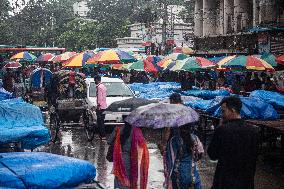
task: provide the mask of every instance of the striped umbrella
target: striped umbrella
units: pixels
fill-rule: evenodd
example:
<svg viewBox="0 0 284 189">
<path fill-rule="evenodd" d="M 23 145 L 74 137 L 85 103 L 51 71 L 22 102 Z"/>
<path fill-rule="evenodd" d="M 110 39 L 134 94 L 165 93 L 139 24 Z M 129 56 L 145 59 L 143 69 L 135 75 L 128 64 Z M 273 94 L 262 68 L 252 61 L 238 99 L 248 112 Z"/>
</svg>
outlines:
<svg viewBox="0 0 284 189">
<path fill-rule="evenodd" d="M 9 62 L 3 66 L 5 67 L 3 68 L 15 69 L 20 68 L 22 65 L 18 62 Z"/>
<path fill-rule="evenodd" d="M 36 59 L 37 57 L 27 51 L 23 51 L 25 52 L 20 52 L 14 55 L 9 59 L 13 60 L 28 61 L 32 61 Z"/>
<path fill-rule="evenodd" d="M 241 56 L 236 56 L 221 65 L 221 67 L 225 68 L 238 69 L 243 69 L 261 71 L 268 70 L 273 71 L 274 69 L 272 66 L 265 61 L 259 58 L 253 56 L 249 56 L 239 55 Z"/>
<path fill-rule="evenodd" d="M 55 55 L 51 53 L 48 53 L 40 55 L 38 58 L 36 58 L 35 62 L 50 62 L 55 56 Z"/>
<path fill-rule="evenodd" d="M 188 58 L 183 60 L 179 60 L 177 61 L 175 66 L 173 66 L 170 70 L 174 71 L 181 70 L 188 71 L 192 71 L 206 69 L 214 68 L 215 66 L 216 65 L 212 62 L 204 58 L 200 57 L 190 57 Z"/>
<path fill-rule="evenodd" d="M 62 54 L 56 56 L 49 61 L 51 61 L 55 63 L 63 62 L 69 59 L 77 54 L 76 52 L 66 52 Z"/>
<path fill-rule="evenodd" d="M 189 54 L 193 54 L 196 52 L 194 50 L 188 47 L 177 47 L 173 49 L 173 52 L 176 53 L 181 53 L 191 55 Z"/>
<path fill-rule="evenodd" d="M 66 67 L 81 67 L 85 66 L 85 65 L 87 61 L 87 60 L 91 58 L 93 54 L 89 52 L 83 52 L 74 56 L 68 60 L 64 62 L 63 66 Z"/>
<path fill-rule="evenodd" d="M 133 65 L 129 66 L 128 70 L 143 71 L 144 71 L 144 64 L 143 60 L 139 60 L 137 61 L 131 64 Z"/>
<path fill-rule="evenodd" d="M 260 58 L 268 63 L 273 67 L 277 67 L 276 57 L 272 54 L 268 53 L 264 53 Z"/>
<path fill-rule="evenodd" d="M 128 63 L 135 62 L 136 60 L 135 58 L 128 53 L 124 51 L 118 50 L 113 50 L 112 49 L 108 50 L 102 51 L 96 54 L 87 61 L 87 64 L 94 64 L 98 63 L 105 64 L 111 64 Z"/>
<path fill-rule="evenodd" d="M 187 58 L 188 58 L 188 56 L 182 53 L 173 53 L 165 57 L 166 59 L 179 60 L 183 60 Z"/>
</svg>

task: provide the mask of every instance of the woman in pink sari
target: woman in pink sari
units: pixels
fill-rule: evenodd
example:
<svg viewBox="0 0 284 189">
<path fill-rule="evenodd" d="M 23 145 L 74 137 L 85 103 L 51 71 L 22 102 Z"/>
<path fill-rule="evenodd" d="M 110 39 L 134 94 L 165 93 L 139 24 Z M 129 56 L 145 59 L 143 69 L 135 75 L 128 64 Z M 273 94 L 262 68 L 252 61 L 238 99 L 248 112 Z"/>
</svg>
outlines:
<svg viewBox="0 0 284 189">
<path fill-rule="evenodd" d="M 146 189 L 147 187 L 148 172 L 149 166 L 149 154 L 147 146 L 141 130 L 138 128 L 133 127 L 125 122 L 125 127 L 117 127 L 112 134 L 108 141 L 108 145 L 113 145 L 113 169 L 112 173 L 115 175 L 114 186 L 115 189 L 119 188 L 120 189 Z"/>
</svg>

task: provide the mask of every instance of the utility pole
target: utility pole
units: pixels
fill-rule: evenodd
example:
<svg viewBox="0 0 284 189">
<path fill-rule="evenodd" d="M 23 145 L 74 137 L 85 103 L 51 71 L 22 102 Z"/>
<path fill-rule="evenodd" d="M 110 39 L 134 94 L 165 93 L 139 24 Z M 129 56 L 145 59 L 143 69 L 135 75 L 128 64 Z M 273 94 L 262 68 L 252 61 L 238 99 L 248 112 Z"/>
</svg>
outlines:
<svg viewBox="0 0 284 189">
<path fill-rule="evenodd" d="M 165 54 L 167 35 L 167 26 L 168 14 L 167 10 L 168 12 L 167 8 L 168 4 L 167 0 L 162 0 L 163 12 L 163 16 L 162 31 L 162 49 L 164 53 Z"/>
</svg>

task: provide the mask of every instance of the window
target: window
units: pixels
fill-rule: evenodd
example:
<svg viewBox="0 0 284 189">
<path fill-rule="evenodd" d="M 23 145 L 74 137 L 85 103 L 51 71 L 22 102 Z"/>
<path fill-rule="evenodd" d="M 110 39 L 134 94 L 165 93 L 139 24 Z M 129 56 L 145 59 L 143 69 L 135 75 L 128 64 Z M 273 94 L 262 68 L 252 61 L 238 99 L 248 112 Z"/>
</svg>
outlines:
<svg viewBox="0 0 284 189">
<path fill-rule="evenodd" d="M 127 85 L 123 83 L 119 82 L 105 82 L 107 83 L 102 83 L 106 86 L 107 90 L 107 97 L 132 97 L 133 95 L 133 94 Z M 89 95 L 91 97 L 96 97 L 96 85 L 93 81 L 91 84 L 90 82 Z"/>
</svg>

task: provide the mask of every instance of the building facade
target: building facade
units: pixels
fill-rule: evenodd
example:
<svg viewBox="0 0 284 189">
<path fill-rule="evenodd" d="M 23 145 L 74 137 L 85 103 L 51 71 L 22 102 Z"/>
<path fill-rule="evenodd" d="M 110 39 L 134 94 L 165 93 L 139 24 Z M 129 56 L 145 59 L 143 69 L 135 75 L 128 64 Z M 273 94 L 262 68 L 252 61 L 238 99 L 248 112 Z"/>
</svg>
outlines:
<svg viewBox="0 0 284 189">
<path fill-rule="evenodd" d="M 282 0 L 195 0 L 194 21 L 194 30 L 196 49 L 202 51 L 207 52 L 218 51 L 227 53 L 231 52 L 242 53 L 251 53 L 257 49 L 259 50 L 259 39 L 261 43 L 266 42 L 267 46 L 270 46 L 270 49 L 261 49 L 267 51 L 273 51 L 272 44 L 276 45 L 278 50 L 273 49 L 278 52 L 282 46 L 284 52 L 284 43 L 281 37 L 282 33 L 280 28 L 283 27 L 284 21 L 283 6 L 280 2 Z M 274 30 L 255 30 L 252 32 L 252 28 L 279 28 Z M 276 38 L 278 42 L 275 41 Z"/>
<path fill-rule="evenodd" d="M 87 1 L 80 1 L 75 3 L 74 2 L 73 7 L 74 15 L 77 16 L 85 18 L 84 17 L 86 18 L 89 11 L 88 4 L 87 6 Z"/>
<path fill-rule="evenodd" d="M 147 43 L 154 43 L 158 47 L 162 42 L 162 27 L 163 19 L 145 26 L 147 25 L 144 23 L 135 23 L 130 25 L 129 27 L 131 35 L 130 37 L 120 38 L 117 39 L 118 48 L 122 48 L 126 46 L 130 48 L 136 48 L 142 47 Z M 167 35 L 167 39 L 173 43 L 177 46 L 193 46 L 192 42 L 193 34 L 194 36 L 193 29 L 193 24 L 184 22 L 178 14 L 185 8 L 183 6 L 169 5 L 168 10 Z M 141 45 L 138 47 L 138 43 Z"/>
</svg>

